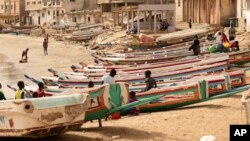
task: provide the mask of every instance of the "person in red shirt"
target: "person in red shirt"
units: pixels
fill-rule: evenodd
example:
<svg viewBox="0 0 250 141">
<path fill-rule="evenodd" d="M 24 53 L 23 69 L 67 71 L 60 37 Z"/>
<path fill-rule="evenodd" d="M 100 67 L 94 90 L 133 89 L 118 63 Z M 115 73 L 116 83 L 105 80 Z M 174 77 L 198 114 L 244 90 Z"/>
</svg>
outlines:
<svg viewBox="0 0 250 141">
<path fill-rule="evenodd" d="M 38 97 L 45 97 L 44 88 L 44 84 L 40 82 L 39 84 L 38 82 L 38 90 L 36 92 L 38 95 Z"/>
</svg>

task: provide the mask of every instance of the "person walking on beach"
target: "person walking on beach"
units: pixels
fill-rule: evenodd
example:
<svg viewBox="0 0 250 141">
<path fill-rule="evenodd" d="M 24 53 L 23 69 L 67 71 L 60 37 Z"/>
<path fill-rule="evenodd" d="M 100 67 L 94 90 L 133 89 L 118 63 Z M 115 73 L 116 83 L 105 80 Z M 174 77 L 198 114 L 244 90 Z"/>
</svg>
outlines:
<svg viewBox="0 0 250 141">
<path fill-rule="evenodd" d="M 102 80 L 102 84 L 115 84 L 115 81 L 114 76 L 116 75 L 116 71 L 117 70 L 113 69 L 109 72 L 111 73 L 108 75 L 103 76 Z"/>
<path fill-rule="evenodd" d="M 24 82 L 22 81 L 18 81 L 17 85 L 19 89 L 19 90 L 16 91 L 15 99 L 24 99 L 24 89 L 23 91 L 24 87 Z"/>
<path fill-rule="evenodd" d="M 38 82 L 38 88 L 36 92 L 37 92 L 38 97 L 45 97 L 44 89 L 44 85 L 41 81 L 39 84 Z"/>
<path fill-rule="evenodd" d="M 1 91 L 2 86 L 0 82 L 0 102 L 2 100 L 6 100 L 4 93 Z"/>
<path fill-rule="evenodd" d="M 146 86 L 145 91 L 148 91 L 153 88 L 157 88 L 157 85 L 155 79 L 151 77 L 151 71 L 147 70 L 146 72 L 145 70 L 145 75 L 146 81 L 145 79 Z"/>
<path fill-rule="evenodd" d="M 48 50 L 48 39 L 46 37 L 43 42 L 44 55 L 48 55 L 47 48 Z"/>
<path fill-rule="evenodd" d="M 28 54 L 29 48 L 25 48 L 27 49 L 23 50 L 22 55 L 22 60 L 28 61 Z"/>
<path fill-rule="evenodd" d="M 196 56 L 200 54 L 200 41 L 198 40 L 198 36 L 196 35 L 194 39 L 194 41 L 192 45 L 189 49 L 189 51 L 193 50 L 194 55 Z"/>
</svg>

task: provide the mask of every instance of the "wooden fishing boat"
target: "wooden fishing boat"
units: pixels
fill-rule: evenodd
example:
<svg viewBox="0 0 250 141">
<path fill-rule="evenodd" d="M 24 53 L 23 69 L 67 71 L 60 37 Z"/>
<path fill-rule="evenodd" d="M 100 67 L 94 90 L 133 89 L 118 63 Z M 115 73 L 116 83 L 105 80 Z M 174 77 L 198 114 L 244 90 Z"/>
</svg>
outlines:
<svg viewBox="0 0 250 141">
<path fill-rule="evenodd" d="M 58 135 L 68 131 L 74 130 L 80 128 L 84 122 L 85 113 L 89 105 L 89 100 L 88 95 L 84 94 L 77 94 L 73 95 L 68 95 L 52 97 L 40 98 L 31 99 L 15 100 L 0 101 L 0 137 L 29 137 L 36 138 L 41 137 Z"/>
<path fill-rule="evenodd" d="M 139 93 L 137 93 L 137 99 L 143 98 L 147 97 L 148 98 L 155 95 L 159 95 L 160 94 L 165 95 L 164 97 L 160 99 L 145 105 L 140 106 L 137 108 L 139 108 L 141 112 L 147 112 L 158 111 L 176 108 L 192 104 L 209 100 L 228 96 L 244 91 L 250 88 L 250 86 L 249 85 L 231 89 L 230 84 L 231 86 L 230 82 L 226 76 L 225 79 L 222 81 L 218 79 L 214 81 L 213 87 L 209 86 L 209 82 L 206 80 L 200 80 L 197 82 L 190 82 L 175 86 L 170 87 L 166 87 L 159 89 L 154 89 L 147 92 Z"/>
<path fill-rule="evenodd" d="M 222 71 L 227 69 L 227 62 L 220 62 L 222 63 L 218 63 L 209 65 L 198 66 L 191 69 L 181 70 L 180 70 L 176 72 L 169 72 L 157 74 L 153 74 L 152 77 L 153 77 L 158 81 L 164 81 L 164 80 L 182 76 L 191 76 L 197 74 L 209 73 L 210 72 Z M 70 80 L 58 80 L 59 85 L 65 86 L 86 87 L 89 81 L 93 81 L 95 85 L 100 85 L 101 83 L 101 79 L 87 79 L 85 80 L 78 81 Z M 132 76 L 128 76 L 116 78 L 116 82 L 125 82 L 133 84 L 138 83 L 144 82 L 145 77 L 143 76 L 145 75 L 134 76 L 136 75 L 130 75 Z M 46 85 L 50 86 L 57 82 L 54 81 L 46 78 L 42 78 L 42 79 Z"/>
<path fill-rule="evenodd" d="M 229 58 L 225 55 L 226 56 L 222 56 L 210 58 L 205 60 L 205 58 L 203 59 L 198 58 L 187 60 L 172 62 L 164 64 L 148 65 L 139 65 L 132 67 L 126 67 L 123 69 L 118 69 L 116 70 L 118 75 L 118 77 L 124 77 L 134 75 L 144 75 L 145 70 L 149 70 L 153 73 L 159 73 L 157 74 L 163 73 L 189 69 L 199 66 L 207 65 L 224 62 L 227 62 Z M 47 69 L 55 76 L 59 77 L 59 79 L 64 80 L 83 80 L 87 78 L 97 79 L 104 76 L 108 74 L 109 72 L 108 70 L 103 72 L 94 73 L 95 69 L 89 69 L 90 73 L 84 72 L 86 73 L 80 73 L 60 72 L 55 70 L 51 68 Z M 78 78 L 79 79 L 74 79 L 74 78 Z"/>
</svg>

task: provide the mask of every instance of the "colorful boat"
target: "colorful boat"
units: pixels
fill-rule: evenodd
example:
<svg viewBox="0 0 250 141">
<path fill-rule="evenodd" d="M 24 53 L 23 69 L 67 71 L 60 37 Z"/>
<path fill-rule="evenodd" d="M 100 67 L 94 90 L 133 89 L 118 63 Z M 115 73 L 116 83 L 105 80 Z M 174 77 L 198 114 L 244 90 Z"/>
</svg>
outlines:
<svg viewBox="0 0 250 141">
<path fill-rule="evenodd" d="M 0 101 L 0 137 L 29 137 L 36 138 L 41 137 L 58 135 L 68 131 L 74 130 L 80 128 L 84 122 L 85 113 L 89 106 L 89 99 L 88 94 L 76 94 L 72 95 L 68 95 L 51 97 L 30 99 L 16 100 L 12 100 Z"/>
</svg>

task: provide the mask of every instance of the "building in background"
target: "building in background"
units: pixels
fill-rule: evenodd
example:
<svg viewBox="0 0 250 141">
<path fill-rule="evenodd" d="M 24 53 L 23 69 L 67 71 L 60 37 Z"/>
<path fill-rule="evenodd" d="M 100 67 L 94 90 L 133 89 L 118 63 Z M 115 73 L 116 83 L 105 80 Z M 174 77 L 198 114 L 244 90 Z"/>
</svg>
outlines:
<svg viewBox="0 0 250 141">
<path fill-rule="evenodd" d="M 0 22 L 8 24 L 11 24 L 16 25 L 14 24 L 24 25 L 25 23 L 25 18 L 26 14 L 25 9 L 25 1 L 23 0 L 0 0 Z"/>
<path fill-rule="evenodd" d="M 229 25 L 229 18 L 236 17 L 236 10 L 237 4 L 236 0 L 176 0 L 177 6 L 177 16 L 181 18 L 178 18 L 178 21 L 182 21 L 186 22 L 190 19 L 195 23 L 203 23 L 214 24 Z"/>
<path fill-rule="evenodd" d="M 250 32 L 250 0 L 237 0 L 237 12 L 238 24 L 238 28 L 245 30 L 248 32 Z"/>
<path fill-rule="evenodd" d="M 67 24 L 67 21 L 64 21 L 63 18 L 64 13 L 70 12 L 81 11 L 84 7 L 84 0 L 25 0 L 25 6 L 26 12 L 30 13 L 29 14 L 29 17 L 25 20 L 31 25 L 40 25 L 51 24 L 56 25 Z"/>
</svg>

